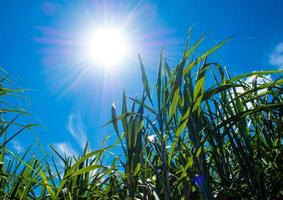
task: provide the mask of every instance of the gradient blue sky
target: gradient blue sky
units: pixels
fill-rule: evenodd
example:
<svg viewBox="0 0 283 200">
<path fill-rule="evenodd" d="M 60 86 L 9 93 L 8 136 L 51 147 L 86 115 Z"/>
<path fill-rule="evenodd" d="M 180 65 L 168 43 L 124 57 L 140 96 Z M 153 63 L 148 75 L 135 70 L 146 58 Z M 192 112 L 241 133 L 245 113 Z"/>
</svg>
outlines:
<svg viewBox="0 0 283 200">
<path fill-rule="evenodd" d="M 279 0 L 227 0 L 145 1 L 69 1 L 65 0 L 57 1 L 24 1 L 0 0 L 0 65 L 19 78 L 17 82 L 21 87 L 31 89 L 27 94 L 30 100 L 20 99 L 20 104 L 28 109 L 44 125 L 23 134 L 12 144 L 19 152 L 39 138 L 41 144 L 52 144 L 69 153 L 81 151 L 81 147 L 88 137 L 93 148 L 97 148 L 106 134 L 113 134 L 111 127 L 98 128 L 110 119 L 111 102 L 115 102 L 119 108 L 123 87 L 129 96 L 139 94 L 141 86 L 139 69 L 136 54 L 140 52 L 146 64 L 146 68 L 151 80 L 155 76 L 157 69 L 158 56 L 160 48 L 164 47 L 169 61 L 172 65 L 177 62 L 181 55 L 188 29 L 192 25 L 197 24 L 193 31 L 193 40 L 199 37 L 208 30 L 208 36 L 199 52 L 232 35 L 236 34 L 233 40 L 214 55 L 213 59 L 228 67 L 230 71 L 236 74 L 257 70 L 283 68 L 283 1 Z M 116 24 L 124 24 L 127 20 L 127 29 L 135 47 L 127 61 L 110 72 L 95 67 L 87 70 L 78 53 L 78 43 L 86 29 L 97 24 L 102 25 L 110 21 Z"/>
</svg>

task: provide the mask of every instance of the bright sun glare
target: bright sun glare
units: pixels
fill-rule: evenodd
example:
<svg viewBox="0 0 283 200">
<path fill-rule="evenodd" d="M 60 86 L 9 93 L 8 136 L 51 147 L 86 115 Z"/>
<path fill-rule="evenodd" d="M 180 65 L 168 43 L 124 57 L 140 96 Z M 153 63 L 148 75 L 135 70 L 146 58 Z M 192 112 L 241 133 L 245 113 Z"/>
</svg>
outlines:
<svg viewBox="0 0 283 200">
<path fill-rule="evenodd" d="M 125 60 L 126 56 L 129 51 L 129 43 L 123 31 L 117 28 L 111 27 L 102 27 L 94 30 L 88 33 L 85 43 L 84 48 L 86 59 L 91 62 L 95 64 L 101 65 L 107 68 L 117 65 Z"/>
</svg>

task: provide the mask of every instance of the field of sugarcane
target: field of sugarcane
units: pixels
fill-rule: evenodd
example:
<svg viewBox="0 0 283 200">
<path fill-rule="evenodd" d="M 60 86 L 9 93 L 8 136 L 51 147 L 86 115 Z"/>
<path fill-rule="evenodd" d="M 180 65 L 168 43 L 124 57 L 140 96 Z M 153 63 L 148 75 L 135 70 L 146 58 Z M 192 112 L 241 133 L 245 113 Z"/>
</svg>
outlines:
<svg viewBox="0 0 283 200">
<path fill-rule="evenodd" d="M 28 112 L 8 101 L 24 94 L 24 90 L 18 88 L 10 74 L 1 68 L 0 87 L 0 135 L 1 139 L 0 160 L 0 199 L 132 199 L 151 200 L 192 199 L 283 199 L 283 87 L 282 70 L 259 71 L 235 76 L 230 74 L 227 68 L 215 61 L 211 61 L 209 56 L 231 39 L 226 40 L 197 56 L 195 51 L 204 40 L 205 36 L 196 41 L 190 41 L 190 32 L 184 52 L 177 66 L 170 66 L 161 52 L 156 83 L 149 83 L 141 56 L 139 56 L 143 94 L 135 97 L 130 97 L 123 93 L 121 113 L 116 112 L 116 106 L 112 105 L 112 115 L 103 126 L 112 126 L 117 138 L 116 142 L 109 146 L 102 144 L 101 148 L 91 152 L 87 144 L 83 153 L 74 157 L 63 156 L 55 147 L 49 146 L 51 156 L 34 157 L 28 149 L 21 156 L 9 149 L 7 145 L 26 129 L 33 129 L 33 124 L 22 124 L 18 121 L 23 117 L 29 117 Z M 121 155 L 117 156 L 113 151 L 119 151 Z"/>
</svg>

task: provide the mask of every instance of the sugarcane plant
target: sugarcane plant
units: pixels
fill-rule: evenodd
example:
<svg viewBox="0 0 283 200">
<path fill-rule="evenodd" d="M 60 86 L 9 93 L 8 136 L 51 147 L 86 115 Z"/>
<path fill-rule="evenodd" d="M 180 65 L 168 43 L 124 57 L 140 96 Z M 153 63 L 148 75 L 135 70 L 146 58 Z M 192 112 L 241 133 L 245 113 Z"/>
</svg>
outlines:
<svg viewBox="0 0 283 200">
<path fill-rule="evenodd" d="M 128 183 L 129 191 L 129 195 L 131 199 L 137 198 L 146 199 L 157 196 L 161 199 L 191 199 L 199 198 L 203 199 L 224 198 L 270 199 L 279 198 L 283 195 L 282 180 L 282 124 L 283 105 L 282 100 L 282 70 L 274 70 L 255 72 L 234 77 L 231 77 L 227 69 L 216 62 L 209 61 L 208 56 L 230 40 L 230 38 L 221 42 L 198 57 L 194 55 L 195 49 L 204 41 L 205 35 L 190 46 L 190 32 L 182 60 L 173 68 L 169 67 L 165 58 L 161 53 L 158 73 L 155 88 L 150 88 L 144 66 L 140 57 L 140 63 L 144 93 L 140 99 L 128 97 L 132 104 L 132 108 L 138 105 L 140 109 L 127 112 L 126 107 L 126 98 L 123 94 L 122 112 L 120 116 L 112 115 L 112 120 L 116 133 L 118 129 L 117 121 L 122 121 L 122 133 L 117 136 L 125 139 L 121 142 L 126 158 L 125 176 L 134 178 L 139 185 Z M 132 164 L 132 155 L 140 158 Z M 128 146 L 130 139 L 134 142 L 134 147 Z M 275 80 L 271 79 L 271 74 L 275 76 Z M 128 165 L 133 168 L 126 171 Z M 145 188 L 150 191 L 145 193 Z M 136 148 L 139 151 L 131 151 Z"/>
<path fill-rule="evenodd" d="M 71 156 L 62 155 L 54 146 L 49 145 L 52 153 L 38 158 L 30 155 L 29 150 L 19 155 L 8 149 L 7 144 L 23 131 L 33 126 L 33 124 L 21 125 L 17 122 L 17 117 L 29 114 L 24 110 L 0 100 L 1 124 L 0 128 L 1 144 L 0 199 L 140 199 L 144 200 L 151 199 L 278 199 L 283 198 L 283 148 L 282 144 L 283 124 L 283 87 L 282 70 L 272 70 L 253 72 L 236 76 L 232 76 L 227 69 L 217 62 L 211 61 L 209 57 L 219 48 L 229 42 L 230 37 L 199 55 L 195 52 L 207 36 L 205 35 L 193 43 L 190 38 L 190 31 L 183 55 L 176 66 L 170 67 L 161 50 L 157 77 L 154 85 L 149 82 L 142 59 L 142 54 L 138 56 L 140 64 L 143 92 L 140 96 L 130 97 L 123 92 L 120 114 L 117 110 L 116 105 L 112 105 L 111 113 L 112 119 L 103 126 L 112 124 L 117 140 L 112 146 L 104 146 L 92 151 L 87 143 L 81 155 Z M 8 72 L 1 70 L 0 93 L 1 97 L 20 94 L 24 91 L 5 87 L 12 82 L 8 78 Z M 11 134 L 9 130 L 18 130 Z"/>
</svg>

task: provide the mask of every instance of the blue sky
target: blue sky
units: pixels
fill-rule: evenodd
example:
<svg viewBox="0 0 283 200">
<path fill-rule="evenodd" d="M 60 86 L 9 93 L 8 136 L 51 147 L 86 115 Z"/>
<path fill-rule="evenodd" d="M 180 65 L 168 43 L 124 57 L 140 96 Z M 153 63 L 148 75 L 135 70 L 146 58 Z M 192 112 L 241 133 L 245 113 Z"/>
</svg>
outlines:
<svg viewBox="0 0 283 200">
<path fill-rule="evenodd" d="M 140 52 L 146 65 L 146 69 L 151 79 L 155 77 L 160 48 L 164 47 L 170 64 L 173 65 L 180 58 L 189 27 L 195 24 L 192 38 L 197 40 L 205 31 L 209 33 L 207 39 L 198 51 L 199 53 L 203 50 L 232 35 L 236 34 L 233 40 L 215 54 L 212 58 L 224 65 L 232 72 L 236 74 L 258 70 L 282 68 L 283 64 L 283 25 L 282 14 L 283 2 L 279 0 L 264 1 L 238 0 L 219 0 L 151 1 L 35 1 L 28 3 L 21 1 L 14 1 L 2 0 L 0 8 L 0 65 L 17 77 L 17 84 L 24 88 L 32 89 L 27 92 L 28 99 L 19 99 L 20 104 L 28 109 L 43 126 L 34 129 L 19 136 L 13 145 L 16 150 L 20 151 L 39 139 L 42 145 L 53 144 L 58 148 L 67 152 L 80 152 L 85 141 L 89 138 L 92 148 L 97 148 L 106 134 L 113 134 L 111 127 L 100 128 L 101 125 L 109 120 L 112 102 L 116 103 L 119 108 L 123 88 L 129 96 L 139 94 L 141 86 L 139 68 L 136 54 Z M 128 36 L 135 47 L 124 63 L 109 71 L 98 67 L 86 68 L 80 57 L 78 42 L 89 27 L 110 23 L 117 25 L 127 23 Z"/>
</svg>

